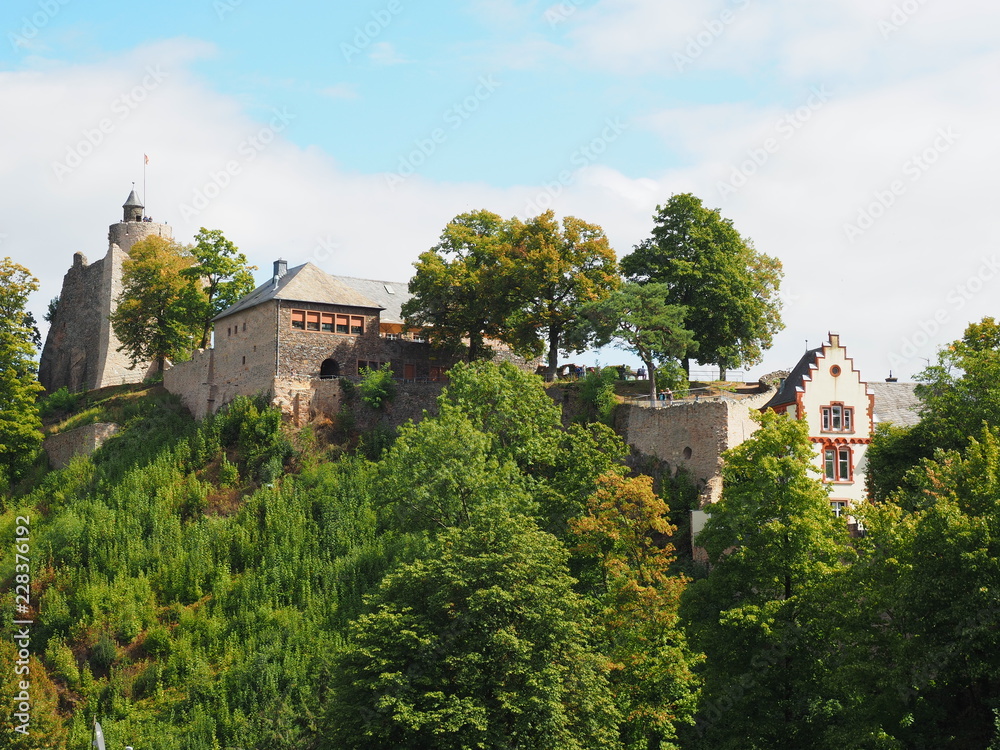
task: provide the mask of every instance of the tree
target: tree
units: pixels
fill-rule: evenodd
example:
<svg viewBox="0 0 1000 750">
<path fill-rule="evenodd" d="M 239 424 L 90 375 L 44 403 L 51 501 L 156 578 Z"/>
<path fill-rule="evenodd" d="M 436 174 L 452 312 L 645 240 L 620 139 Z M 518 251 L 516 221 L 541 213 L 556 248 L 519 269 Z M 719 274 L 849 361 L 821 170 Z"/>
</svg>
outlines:
<svg viewBox="0 0 1000 750">
<path fill-rule="evenodd" d="M 935 450 L 962 450 L 968 445 L 971 437 L 980 433 L 984 424 L 1000 428 L 1000 325 L 990 316 L 979 322 L 969 324 L 962 338 L 939 350 L 936 362 L 917 375 L 916 394 L 922 403 L 919 423 L 910 427 L 880 427 L 875 433 L 868 455 L 868 488 L 872 499 L 884 500 L 890 497 L 896 488 L 912 489 L 913 485 L 907 473 L 925 459 L 932 459 Z M 914 493 L 907 492 L 901 496 L 904 503 Z"/>
<path fill-rule="evenodd" d="M 204 292 L 191 282 L 184 272 L 193 267 L 195 259 L 187 249 L 162 237 L 151 236 L 133 245 L 123 265 L 122 291 L 115 310 L 110 317 L 116 335 L 121 342 L 119 350 L 127 353 L 133 366 L 145 361 L 154 360 L 160 373 L 164 370 L 166 358 L 175 358 L 191 349 L 201 331 L 202 320 L 199 316 L 204 304 Z"/>
<path fill-rule="evenodd" d="M 499 516 L 477 518 L 471 526 L 444 531 L 428 556 L 390 572 L 369 601 L 371 612 L 358 618 L 350 628 L 348 643 L 336 659 L 327 746 L 345 748 L 389 747 L 398 748 L 615 748 L 617 744 L 617 719 L 604 669 L 587 645 L 589 625 L 581 599 L 566 568 L 567 553 L 559 542 L 528 520 Z"/>
<path fill-rule="evenodd" d="M 38 288 L 38 281 L 26 268 L 15 263 L 8 257 L 0 261 L 0 483 L 15 481 L 28 469 L 42 441 L 41 423 L 36 402 L 37 395 L 43 390 L 37 379 L 37 371 L 33 358 L 34 350 L 32 328 L 26 308 L 28 296 Z"/>
<path fill-rule="evenodd" d="M 693 339 L 693 333 L 684 327 L 686 309 L 669 303 L 670 285 L 654 283 L 646 284 L 627 283 L 620 289 L 604 299 L 587 304 L 580 310 L 581 320 L 591 327 L 595 345 L 602 346 L 615 339 L 640 357 L 649 373 L 650 398 L 655 401 L 657 393 L 655 373 L 657 361 L 683 358 L 698 346 Z"/>
<path fill-rule="evenodd" d="M 502 217 L 484 210 L 457 215 L 445 228 L 437 245 L 421 255 L 415 264 L 416 272 L 409 285 L 412 298 L 403 305 L 402 311 L 408 326 L 427 327 L 427 336 L 436 346 L 458 349 L 466 337 L 469 341 L 468 358 L 470 362 L 488 356 L 490 352 L 485 344 L 485 338 L 498 338 L 509 313 L 510 307 L 509 227 Z"/>
<path fill-rule="evenodd" d="M 559 349 L 583 350 L 582 341 L 568 341 L 565 335 L 570 324 L 577 319 L 581 305 L 604 299 L 620 285 L 616 256 L 601 228 L 574 217 L 566 217 L 560 226 L 551 210 L 525 222 L 511 219 L 513 284 L 517 295 L 516 309 L 504 331 L 504 339 L 518 351 L 536 353 L 544 350 L 547 354 L 546 380 L 553 380 L 558 366 Z"/>
<path fill-rule="evenodd" d="M 258 267 L 249 265 L 246 256 L 218 230 L 207 230 L 203 226 L 195 237 L 195 244 L 191 251 L 196 264 L 183 270 L 182 275 L 203 290 L 203 294 L 194 294 L 192 314 L 201 326 L 200 349 L 208 346 L 215 317 L 254 289 L 254 281 L 252 273 Z"/>
<path fill-rule="evenodd" d="M 621 265 L 627 279 L 638 283 L 660 282 L 670 286 L 668 302 L 686 308 L 684 327 L 692 331 L 697 348 L 692 346 L 684 357 L 686 370 L 690 376 L 689 361 L 696 353 L 700 362 L 718 364 L 722 380 L 727 368 L 752 365 L 760 361 L 763 350 L 769 348 L 774 334 L 782 328 L 778 290 L 782 274 L 780 261 L 755 250 L 718 211 L 703 207 L 701 200 L 691 194 L 675 194 L 664 206 L 658 206 L 652 236 L 635 247 L 634 251 L 622 259 Z"/>
<path fill-rule="evenodd" d="M 813 452 L 805 423 L 769 412 L 760 417 L 761 427 L 749 440 L 724 453 L 722 497 L 696 541 L 706 549 L 713 566 L 709 577 L 690 586 L 682 609 L 695 647 L 706 652 L 704 700 L 700 711 L 698 733 L 708 748 L 788 748 L 819 747 L 817 738 L 824 734 L 828 697 L 822 689 L 826 665 L 817 656 L 819 639 L 813 625 L 822 619 L 814 617 L 811 590 L 849 563 L 852 556 L 845 520 L 832 516 L 825 487 L 811 476 Z"/>
<path fill-rule="evenodd" d="M 670 509 L 653 491 L 651 476 L 625 478 L 613 472 L 600 478 L 597 491 L 590 497 L 587 514 L 569 524 L 579 540 L 575 552 L 597 562 L 599 584 L 595 593 L 600 648 L 612 663 L 610 676 L 623 717 L 621 728 L 624 747 L 636 750 L 677 748 L 677 726 L 693 723 L 699 683 L 691 668 L 699 659 L 691 653 L 679 623 L 678 608 L 687 579 L 670 571 L 675 559 L 673 545 L 661 541 L 677 530 L 666 520 Z"/>
</svg>

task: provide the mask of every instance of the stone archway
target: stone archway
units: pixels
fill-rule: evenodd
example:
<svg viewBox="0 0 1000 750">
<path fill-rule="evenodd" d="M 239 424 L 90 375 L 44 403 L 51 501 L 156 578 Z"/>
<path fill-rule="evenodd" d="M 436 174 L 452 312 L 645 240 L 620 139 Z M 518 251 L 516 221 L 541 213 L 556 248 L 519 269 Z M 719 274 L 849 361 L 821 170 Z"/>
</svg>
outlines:
<svg viewBox="0 0 1000 750">
<path fill-rule="evenodd" d="M 322 362 L 320 370 L 320 379 L 332 379 L 340 376 L 340 367 L 338 362 L 332 358 L 328 358 Z"/>
</svg>

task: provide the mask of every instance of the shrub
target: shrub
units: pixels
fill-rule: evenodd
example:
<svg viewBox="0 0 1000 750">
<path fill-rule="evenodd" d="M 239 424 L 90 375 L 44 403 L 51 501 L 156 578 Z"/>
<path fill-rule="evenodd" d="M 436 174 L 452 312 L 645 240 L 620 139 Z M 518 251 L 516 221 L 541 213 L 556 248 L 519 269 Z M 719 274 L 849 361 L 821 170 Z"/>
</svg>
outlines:
<svg viewBox="0 0 1000 750">
<path fill-rule="evenodd" d="M 48 396 L 40 400 L 39 407 L 39 411 L 42 417 L 46 417 L 58 413 L 72 411 L 86 395 L 85 393 L 70 393 L 67 387 L 63 386 Z"/>
<path fill-rule="evenodd" d="M 389 365 L 385 364 L 380 369 L 361 368 L 360 373 L 362 378 L 358 388 L 363 402 L 375 410 L 381 410 L 396 398 L 396 384 L 393 371 Z"/>
<path fill-rule="evenodd" d="M 618 402 L 615 393 L 615 385 L 618 375 L 617 369 L 609 367 L 596 369 L 587 373 L 580 386 L 580 393 L 581 401 L 590 408 L 592 418 L 605 423 L 610 423 L 612 414 Z"/>
</svg>

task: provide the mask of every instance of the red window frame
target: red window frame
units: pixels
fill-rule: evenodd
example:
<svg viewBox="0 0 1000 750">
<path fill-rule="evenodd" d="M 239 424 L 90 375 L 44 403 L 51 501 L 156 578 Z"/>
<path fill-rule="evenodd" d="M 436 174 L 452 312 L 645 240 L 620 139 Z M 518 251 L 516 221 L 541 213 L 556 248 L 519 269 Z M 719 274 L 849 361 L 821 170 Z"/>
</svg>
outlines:
<svg viewBox="0 0 1000 750">
<path fill-rule="evenodd" d="M 849 446 L 843 445 L 825 445 L 823 451 L 823 481 L 833 483 L 853 483 L 853 452 Z"/>
<path fill-rule="evenodd" d="M 845 406 L 842 402 L 835 402 L 828 405 L 822 406 L 820 410 L 821 414 L 821 432 L 850 433 L 854 431 L 854 408 Z"/>
</svg>

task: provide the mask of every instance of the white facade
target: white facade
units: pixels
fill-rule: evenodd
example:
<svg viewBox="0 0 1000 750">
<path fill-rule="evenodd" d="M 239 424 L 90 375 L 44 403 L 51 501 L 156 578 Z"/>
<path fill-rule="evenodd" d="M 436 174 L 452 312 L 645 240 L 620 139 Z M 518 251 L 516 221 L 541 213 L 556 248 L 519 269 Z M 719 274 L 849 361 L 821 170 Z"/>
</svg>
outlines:
<svg viewBox="0 0 1000 750">
<path fill-rule="evenodd" d="M 831 506 L 836 513 L 844 512 L 865 498 L 866 453 L 872 437 L 874 397 L 836 333 L 830 333 L 828 342 L 804 355 L 774 398 L 765 407 L 807 421 L 810 438 L 816 450 L 815 462 L 823 481 L 829 485 Z"/>
</svg>

